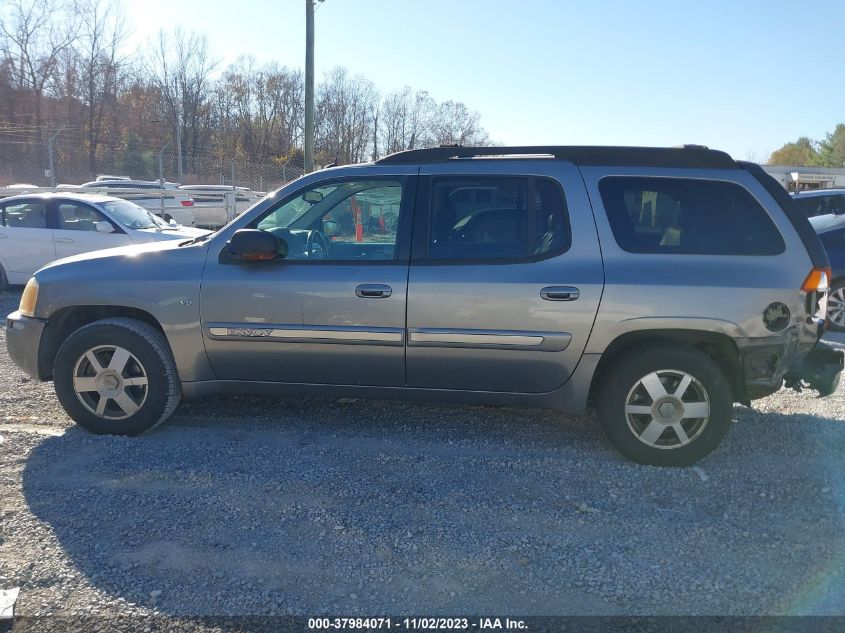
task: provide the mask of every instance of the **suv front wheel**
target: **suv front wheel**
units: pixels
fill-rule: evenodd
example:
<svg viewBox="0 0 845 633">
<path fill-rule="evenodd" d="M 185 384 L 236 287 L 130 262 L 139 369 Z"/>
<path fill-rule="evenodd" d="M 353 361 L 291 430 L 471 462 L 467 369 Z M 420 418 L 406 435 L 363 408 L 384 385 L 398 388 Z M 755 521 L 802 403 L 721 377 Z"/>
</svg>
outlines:
<svg viewBox="0 0 845 633">
<path fill-rule="evenodd" d="M 709 356 L 694 348 L 666 347 L 651 349 L 641 347 L 626 355 L 605 373 L 598 404 L 599 420 L 612 443 L 625 456 L 639 463 L 660 466 L 685 466 L 694 463 L 714 450 L 730 427 L 732 408 L 731 388 L 723 372 Z"/>
<path fill-rule="evenodd" d="M 54 365 L 54 382 L 57 396 L 64 409 L 77 424 L 90 431 L 100 434 L 137 435 L 153 428 L 169 417 L 178 404 L 181 396 L 181 387 L 174 362 L 166 340 L 160 331 L 148 324 L 138 320 L 120 317 L 101 320 L 82 327 L 71 334 L 59 349 Z"/>
</svg>

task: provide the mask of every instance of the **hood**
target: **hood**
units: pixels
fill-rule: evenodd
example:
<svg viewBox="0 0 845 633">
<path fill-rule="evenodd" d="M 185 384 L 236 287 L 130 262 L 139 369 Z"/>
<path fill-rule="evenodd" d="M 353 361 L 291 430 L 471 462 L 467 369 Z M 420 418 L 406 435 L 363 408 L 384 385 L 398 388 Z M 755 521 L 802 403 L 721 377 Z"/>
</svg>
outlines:
<svg viewBox="0 0 845 633">
<path fill-rule="evenodd" d="M 162 230 L 158 230 L 154 228 L 144 229 L 135 229 L 133 237 L 140 237 L 146 241 L 172 240 L 175 239 L 183 240 L 200 236 L 210 233 L 208 230 L 190 227 L 185 227 L 181 225 L 173 228 L 166 228 Z"/>
<path fill-rule="evenodd" d="M 167 251 L 193 250 L 197 247 L 205 247 L 208 243 L 200 243 L 194 246 L 179 247 L 179 241 L 167 239 L 119 247 L 88 252 L 68 257 L 54 261 L 41 268 L 39 272 L 59 268 L 65 268 L 67 264 L 89 263 L 89 267 L 94 266 L 103 266 L 115 264 L 119 261 L 128 261 L 137 262 L 158 259 L 157 254 L 162 254 Z M 184 241 L 187 236 L 181 236 Z M 112 260 L 107 262 L 102 260 Z"/>
</svg>

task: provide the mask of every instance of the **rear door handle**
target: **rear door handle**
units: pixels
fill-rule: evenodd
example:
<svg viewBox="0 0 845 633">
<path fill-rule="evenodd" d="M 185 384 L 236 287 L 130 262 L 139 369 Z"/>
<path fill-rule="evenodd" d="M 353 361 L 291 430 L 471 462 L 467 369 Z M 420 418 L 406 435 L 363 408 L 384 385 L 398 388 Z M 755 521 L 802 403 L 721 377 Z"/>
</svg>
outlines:
<svg viewBox="0 0 845 633">
<path fill-rule="evenodd" d="M 577 300 L 581 294 L 577 288 L 569 286 L 552 286 L 543 288 L 540 292 L 541 298 L 548 301 L 570 301 Z"/>
<path fill-rule="evenodd" d="M 364 298 L 385 298 L 390 297 L 392 293 L 392 289 L 390 286 L 382 284 L 364 284 L 356 286 L 355 290 L 356 297 Z"/>
<path fill-rule="evenodd" d="M 67 243 L 71 243 L 74 241 L 73 240 L 69 238 L 60 237 L 55 239 L 56 242 Z"/>
</svg>

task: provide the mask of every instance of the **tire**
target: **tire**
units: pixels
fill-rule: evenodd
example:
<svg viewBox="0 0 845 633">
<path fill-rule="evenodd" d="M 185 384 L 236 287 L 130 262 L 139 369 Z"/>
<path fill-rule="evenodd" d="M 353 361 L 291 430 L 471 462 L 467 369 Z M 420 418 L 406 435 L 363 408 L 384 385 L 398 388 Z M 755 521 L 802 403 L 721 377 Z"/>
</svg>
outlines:
<svg viewBox="0 0 845 633">
<path fill-rule="evenodd" d="M 2 266 L 0 266 L 0 294 L 9 290 L 9 286 L 8 279 L 4 270 Z"/>
<path fill-rule="evenodd" d="M 640 347 L 625 355 L 603 375 L 603 384 L 599 392 L 598 418 L 611 443 L 625 456 L 638 463 L 657 466 L 688 466 L 703 458 L 716 448 L 730 427 L 733 401 L 729 382 L 717 364 L 705 354 L 693 348 L 681 347 Z M 677 392 L 683 382 L 687 383 L 679 401 Z M 697 417 L 692 417 L 696 413 L 707 414 Z"/>
<path fill-rule="evenodd" d="M 831 287 L 828 298 L 828 304 L 827 315 L 829 322 L 828 329 L 832 331 L 845 332 L 845 279 L 835 280 Z"/>
<path fill-rule="evenodd" d="M 54 363 L 54 383 L 57 396 L 65 411 L 80 426 L 96 434 L 137 435 L 152 429 L 169 417 L 181 399 L 181 387 L 176 367 L 167 342 L 161 332 L 146 323 L 130 318 L 110 318 L 91 323 L 73 332 L 60 347 Z"/>
</svg>

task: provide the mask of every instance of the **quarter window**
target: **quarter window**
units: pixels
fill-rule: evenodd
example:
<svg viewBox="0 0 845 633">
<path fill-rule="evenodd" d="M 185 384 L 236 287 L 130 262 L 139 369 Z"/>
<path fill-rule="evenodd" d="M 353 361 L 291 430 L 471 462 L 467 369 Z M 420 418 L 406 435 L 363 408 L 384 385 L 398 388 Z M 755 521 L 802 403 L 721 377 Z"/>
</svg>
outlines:
<svg viewBox="0 0 845 633">
<path fill-rule="evenodd" d="M 644 253 L 732 255 L 774 255 L 783 252 L 786 244 L 768 214 L 746 189 L 734 183 L 694 179 L 646 177 L 606 177 L 599 182 L 599 190 L 615 238 L 620 247 L 628 252 Z"/>
<path fill-rule="evenodd" d="M 570 246 L 570 234 L 564 199 L 560 187 L 550 179 L 527 177 L 437 177 L 432 180 L 429 246 L 429 260 L 527 260 L 552 256 L 562 252 Z"/>
</svg>

